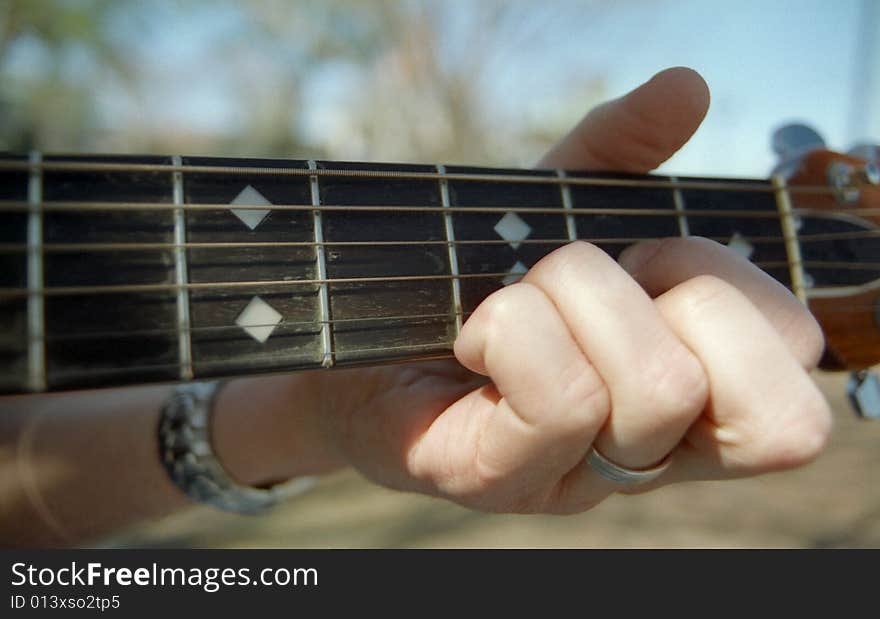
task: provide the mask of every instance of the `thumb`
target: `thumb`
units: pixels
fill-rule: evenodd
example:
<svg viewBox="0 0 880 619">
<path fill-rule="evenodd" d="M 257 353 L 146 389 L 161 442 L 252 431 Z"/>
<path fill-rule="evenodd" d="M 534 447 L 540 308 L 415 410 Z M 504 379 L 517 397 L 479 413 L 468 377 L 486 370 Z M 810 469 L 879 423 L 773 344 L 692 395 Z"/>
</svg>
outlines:
<svg viewBox="0 0 880 619">
<path fill-rule="evenodd" d="M 625 96 L 606 103 L 594 109 L 564 138 L 543 157 L 536 167 L 603 170 L 642 173 L 652 170 L 674 154 L 694 133 L 706 115 L 710 99 L 708 87 L 700 75 L 689 68 L 677 67 L 664 70 Z"/>
</svg>

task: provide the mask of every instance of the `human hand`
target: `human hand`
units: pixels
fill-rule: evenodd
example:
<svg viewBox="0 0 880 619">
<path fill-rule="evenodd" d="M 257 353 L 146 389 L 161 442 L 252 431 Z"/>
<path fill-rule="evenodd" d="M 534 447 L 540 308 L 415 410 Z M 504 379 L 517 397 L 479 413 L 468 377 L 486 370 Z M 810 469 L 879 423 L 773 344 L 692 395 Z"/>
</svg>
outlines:
<svg viewBox="0 0 880 619">
<path fill-rule="evenodd" d="M 572 513 L 590 508 L 616 491 L 643 491 L 676 481 L 737 477 L 798 466 L 818 456 L 829 434 L 831 417 L 825 400 L 809 377 L 823 349 L 822 334 L 809 312 L 785 289 L 741 257 L 710 240 L 690 238 L 639 243 L 624 252 L 618 263 L 589 243 L 575 242 L 543 258 L 521 280 L 489 296 L 468 320 L 455 344 L 457 362 L 429 363 L 310 374 L 321 387 L 316 397 L 321 433 L 341 461 L 353 465 L 371 479 L 393 488 L 428 493 L 485 511 Z M 702 78 L 688 69 L 669 69 L 629 95 L 595 109 L 538 164 L 542 167 L 648 172 L 664 161 L 688 140 L 707 112 L 709 96 Z M 584 460 L 591 446 L 619 465 L 636 469 L 651 467 L 671 454 L 671 465 L 658 479 L 641 486 L 621 486 L 598 475 Z"/>
</svg>

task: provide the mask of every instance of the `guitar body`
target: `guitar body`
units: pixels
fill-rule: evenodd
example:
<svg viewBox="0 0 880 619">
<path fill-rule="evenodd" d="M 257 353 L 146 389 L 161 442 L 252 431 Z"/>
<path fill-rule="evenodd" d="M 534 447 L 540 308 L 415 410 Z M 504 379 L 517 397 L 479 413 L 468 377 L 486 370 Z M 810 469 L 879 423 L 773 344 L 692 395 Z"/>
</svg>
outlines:
<svg viewBox="0 0 880 619">
<path fill-rule="evenodd" d="M 813 228 L 832 236 L 826 240 L 816 240 L 804 257 L 805 262 L 820 261 L 838 265 L 835 269 L 813 269 L 811 279 L 814 290 L 807 292 L 808 306 L 822 327 L 826 337 L 826 350 L 821 367 L 831 370 L 862 369 L 877 363 L 880 350 L 880 281 L 874 268 L 880 260 L 880 191 L 869 187 L 845 197 L 842 192 L 806 194 L 798 196 L 797 203 L 803 214 L 801 231 L 808 235 Z M 865 160 L 824 150 L 816 150 L 804 156 L 790 180 L 791 184 L 812 186 L 832 183 L 835 169 L 863 170 Z"/>
</svg>

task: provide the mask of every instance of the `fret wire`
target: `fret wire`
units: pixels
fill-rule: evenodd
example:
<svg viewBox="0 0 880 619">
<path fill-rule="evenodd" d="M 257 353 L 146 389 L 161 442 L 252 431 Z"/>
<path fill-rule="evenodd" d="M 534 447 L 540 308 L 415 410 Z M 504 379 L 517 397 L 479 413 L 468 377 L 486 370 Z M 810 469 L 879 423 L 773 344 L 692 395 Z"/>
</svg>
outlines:
<svg viewBox="0 0 880 619">
<path fill-rule="evenodd" d="M 785 247 L 792 287 L 793 292 L 802 303 L 807 304 L 804 270 L 803 262 L 797 237 L 797 231 L 792 214 L 792 206 L 786 188 L 786 183 L 784 177 L 780 175 L 774 175 L 772 181 L 775 187 L 779 190 L 775 195 L 780 217 L 780 223 L 783 234 L 786 238 Z"/>
<path fill-rule="evenodd" d="M 29 157 L 28 197 L 29 211 L 27 229 L 28 250 L 27 265 L 28 296 L 27 308 L 29 343 L 28 348 L 28 387 L 34 391 L 43 391 L 47 388 L 45 347 L 42 338 L 45 328 L 45 314 L 44 297 L 35 292 L 44 288 L 43 255 L 42 249 L 43 237 L 43 215 L 40 207 L 43 201 L 43 180 L 40 166 L 41 154 L 34 150 Z"/>
<path fill-rule="evenodd" d="M 185 165 L 79 162 L 42 162 L 41 170 L 56 172 L 169 172 L 236 175 L 310 176 L 311 171 L 307 169 L 286 167 Z M 614 186 L 654 188 L 666 188 L 677 186 L 684 189 L 771 193 L 776 191 L 771 184 L 763 181 L 732 182 L 721 180 L 680 181 L 675 185 L 668 180 L 606 178 L 596 177 L 569 177 L 565 181 L 572 185 Z M 440 180 L 439 172 L 353 170 L 325 168 L 314 171 L 319 176 L 387 179 Z M 495 182 L 547 184 L 561 184 L 560 178 L 552 176 L 536 176 L 486 173 L 447 173 L 444 178 L 451 181 Z M 836 190 L 826 185 L 798 185 L 789 189 L 793 192 L 831 194 Z M 13 171 L 27 169 L 27 165 L 14 161 L 0 161 L 0 171 Z"/>
<path fill-rule="evenodd" d="M 689 227 L 685 210 L 684 199 L 680 188 L 676 187 L 673 190 L 673 199 L 681 237 L 686 237 L 690 236 Z M 677 177 L 671 176 L 670 180 L 677 183 Z"/>
<path fill-rule="evenodd" d="M 190 302 L 188 289 L 184 287 L 188 282 L 187 249 L 183 246 L 186 242 L 186 214 L 182 207 L 185 201 L 184 197 L 183 176 L 180 172 L 173 172 L 172 177 L 172 196 L 173 202 L 178 208 L 174 212 L 175 272 L 175 281 L 180 287 L 177 291 L 176 305 L 177 309 L 178 345 L 181 370 L 180 379 L 189 381 L 193 376 L 192 351 L 189 327 L 190 323 Z M 181 156 L 175 155 L 171 158 L 175 165 L 179 165 L 183 162 Z"/>
<path fill-rule="evenodd" d="M 446 169 L 442 164 L 438 164 L 436 168 L 441 177 L 438 182 L 442 206 L 444 210 L 444 224 L 451 275 L 456 276 L 460 274 L 459 269 L 451 208 L 448 183 L 445 177 Z M 458 278 L 451 279 L 453 310 L 455 317 L 455 323 L 456 335 L 460 334 L 462 326 L 461 313 L 462 308 L 460 282 Z"/>
<path fill-rule="evenodd" d="M 136 211 L 165 210 L 175 210 L 175 205 L 166 203 L 134 202 L 89 202 L 51 201 L 40 204 L 44 211 L 113 211 L 132 210 Z M 448 209 L 426 205 L 401 206 L 397 205 L 321 205 L 317 211 L 368 212 L 445 213 Z M 573 207 L 570 212 L 577 215 L 604 215 L 678 217 L 677 212 L 666 209 L 636 208 L 591 208 Z M 449 206 L 448 212 L 468 214 L 493 213 L 501 214 L 512 213 L 559 215 L 559 207 L 519 207 Z M 778 218 L 778 212 L 774 210 L 688 210 L 688 217 L 729 218 Z M 201 211 L 228 210 L 230 205 L 217 203 L 191 204 L 184 205 L 184 210 Z M 315 211 L 314 205 L 284 204 L 272 204 L 272 211 Z M 29 204 L 25 202 L 0 200 L 0 211 L 16 212 L 28 209 Z M 235 210 L 266 210 L 266 205 L 235 204 Z M 793 213 L 813 215 L 813 211 L 794 209 Z M 872 209 L 864 208 L 852 212 L 856 214 L 864 214 Z M 835 210 L 834 214 L 845 213 L 847 209 Z"/>
<path fill-rule="evenodd" d="M 319 181 L 317 174 L 309 175 L 309 182 L 312 205 L 316 207 L 313 211 L 313 222 L 317 278 L 323 280 L 327 280 L 327 271 L 323 237 L 322 216 L 319 208 L 321 204 Z M 328 291 L 328 285 L 326 281 L 320 285 L 318 300 L 319 304 L 319 310 L 323 323 L 321 329 L 321 340 L 323 353 L 322 362 L 322 367 L 330 367 L 334 364 L 335 360 L 332 350 L 330 323 L 330 307 Z M 315 160 L 308 160 L 308 169 L 314 172 L 318 169 Z"/>
<path fill-rule="evenodd" d="M 563 181 L 560 185 L 561 198 L 565 216 L 566 228 L 569 240 L 573 241 L 577 240 L 577 232 L 574 217 L 572 214 L 573 204 L 570 190 L 570 186 Z M 565 171 L 561 169 L 556 170 L 557 177 L 564 181 L 567 176 Z"/>
</svg>

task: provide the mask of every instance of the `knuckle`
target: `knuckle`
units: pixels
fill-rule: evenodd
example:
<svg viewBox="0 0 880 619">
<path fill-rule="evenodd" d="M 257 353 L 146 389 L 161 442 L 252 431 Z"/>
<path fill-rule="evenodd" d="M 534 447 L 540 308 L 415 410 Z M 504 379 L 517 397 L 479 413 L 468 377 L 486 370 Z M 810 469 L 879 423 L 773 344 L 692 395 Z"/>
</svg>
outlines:
<svg viewBox="0 0 880 619">
<path fill-rule="evenodd" d="M 709 395 L 709 380 L 699 360 L 684 345 L 678 344 L 673 352 L 664 356 L 656 362 L 655 378 L 651 387 L 651 400 L 655 414 L 659 416 L 661 421 L 676 423 L 693 420 L 696 415 L 705 408 Z"/>
<path fill-rule="evenodd" d="M 475 314 L 484 325 L 496 328 L 505 328 L 521 322 L 522 312 L 522 303 L 530 288 L 527 284 L 516 283 L 496 291 L 487 297 L 478 307 Z"/>
<path fill-rule="evenodd" d="M 742 295 L 732 285 L 717 276 L 706 274 L 701 274 L 690 279 L 676 287 L 678 293 L 677 298 L 681 310 L 688 316 L 695 318 L 705 314 L 718 315 L 720 306 L 725 308 L 733 298 Z"/>
<path fill-rule="evenodd" d="M 469 339 L 476 332 L 480 332 L 487 349 L 498 343 L 504 341 L 505 336 L 520 326 L 522 322 L 524 297 L 528 294 L 529 284 L 516 283 L 496 291 L 483 300 L 463 327 L 462 332 L 458 339 L 462 341 Z"/>
<path fill-rule="evenodd" d="M 672 237 L 670 240 L 673 245 L 669 246 L 688 254 L 693 254 L 697 249 L 713 251 L 720 250 L 727 252 L 732 251 L 721 243 L 710 238 L 695 235 L 684 237 Z"/>
<path fill-rule="evenodd" d="M 479 451 L 475 454 L 473 472 L 474 485 L 473 492 L 475 498 L 482 496 L 487 497 L 498 493 L 499 487 L 503 486 L 506 479 L 508 476 L 492 463 L 487 461 L 483 452 Z"/>
<path fill-rule="evenodd" d="M 801 407 L 801 422 L 795 432 L 791 434 L 790 444 L 785 451 L 789 457 L 789 463 L 796 466 L 808 463 L 814 460 L 822 453 L 830 438 L 832 427 L 832 418 L 830 409 L 824 398 L 817 392 L 811 400 Z"/>
<path fill-rule="evenodd" d="M 471 506 L 486 512 L 499 513 L 534 513 L 540 510 L 545 501 L 541 492 L 517 482 L 517 476 L 509 472 L 503 471 L 478 454 L 474 460 L 473 481 L 468 491 L 461 493 L 458 499 L 463 504 Z"/>
<path fill-rule="evenodd" d="M 821 358 L 825 348 L 825 339 L 824 334 L 819 324 L 813 315 L 805 309 L 799 315 L 798 319 L 791 336 L 799 339 L 801 344 L 800 348 L 801 354 L 798 355 L 803 366 L 808 369 L 812 369 L 817 366 Z"/>
<path fill-rule="evenodd" d="M 813 461 L 821 455 L 830 439 L 833 425 L 831 409 L 819 390 L 813 387 L 812 393 L 805 397 L 801 397 L 792 407 L 788 415 L 783 415 L 773 431 L 767 433 L 768 438 L 764 441 L 762 467 L 766 470 L 783 470 L 805 465 Z"/>
<path fill-rule="evenodd" d="M 570 243 L 552 252 L 537 262 L 530 270 L 525 279 L 555 281 L 568 274 L 572 266 L 603 257 L 608 260 L 607 254 L 598 247 L 585 241 L 578 240 Z"/>
<path fill-rule="evenodd" d="M 560 399 L 564 406 L 564 410 L 559 418 L 558 422 L 566 434 L 575 433 L 579 436 L 584 433 L 595 433 L 604 425 L 611 411 L 611 401 L 609 392 L 605 384 L 596 372 L 584 363 L 572 363 L 561 377 L 563 389 Z"/>
<path fill-rule="evenodd" d="M 813 369 L 817 366 L 825 348 L 825 337 L 821 327 L 816 319 L 806 306 L 786 292 L 785 303 L 781 303 L 771 319 L 789 349 L 802 366 L 809 370 Z"/>
<path fill-rule="evenodd" d="M 706 247 L 723 247 L 718 243 L 708 238 L 697 236 L 675 237 L 669 236 L 659 240 L 655 250 L 654 257 L 667 257 L 665 256 L 677 257 L 678 255 L 689 256 Z"/>
<path fill-rule="evenodd" d="M 547 501 L 543 507 L 542 511 L 549 514 L 560 515 L 570 515 L 582 513 L 590 510 L 597 506 L 604 500 L 605 496 L 595 496 L 588 493 L 584 493 L 582 488 L 565 485 L 559 489 L 552 499 Z"/>
</svg>

